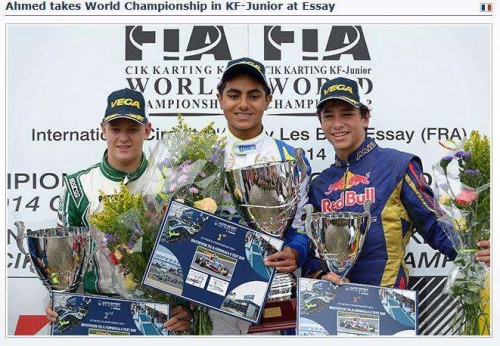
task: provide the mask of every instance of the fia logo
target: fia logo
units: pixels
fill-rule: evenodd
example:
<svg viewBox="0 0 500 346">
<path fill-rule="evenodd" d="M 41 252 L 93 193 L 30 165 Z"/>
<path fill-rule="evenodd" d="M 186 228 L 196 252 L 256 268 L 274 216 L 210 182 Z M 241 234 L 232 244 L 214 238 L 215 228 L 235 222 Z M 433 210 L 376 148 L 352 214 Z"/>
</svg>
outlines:
<svg viewBox="0 0 500 346">
<path fill-rule="evenodd" d="M 194 26 L 190 34 L 188 42 L 181 42 L 180 29 L 167 28 L 162 31 L 162 39 L 159 32 L 150 30 L 143 30 L 143 26 L 126 26 L 126 33 L 125 60 L 130 61 L 139 61 L 143 59 L 143 46 L 146 44 L 158 44 L 163 46 L 163 60 L 201 60 L 203 55 L 212 55 L 215 60 L 230 60 L 232 59 L 223 26 Z"/>
<path fill-rule="evenodd" d="M 361 26 L 333 26 L 329 27 L 329 33 L 324 32 L 324 29 L 308 29 L 283 30 L 282 26 L 264 26 L 264 60 L 282 60 L 282 51 L 292 45 L 296 46 L 292 48 L 300 49 L 303 60 L 340 60 L 343 55 L 352 55 L 353 60 L 371 60 L 365 38 Z M 319 40 L 324 34 L 328 34 L 328 38 L 326 42 Z M 301 38 L 302 46 L 298 45 Z"/>
</svg>

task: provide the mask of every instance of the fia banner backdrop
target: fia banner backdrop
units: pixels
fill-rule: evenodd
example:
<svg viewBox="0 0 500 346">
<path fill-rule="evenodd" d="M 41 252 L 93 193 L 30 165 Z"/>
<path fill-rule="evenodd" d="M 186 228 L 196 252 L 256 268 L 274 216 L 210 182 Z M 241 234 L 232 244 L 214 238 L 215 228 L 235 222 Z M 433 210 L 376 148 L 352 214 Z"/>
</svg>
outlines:
<svg viewBox="0 0 500 346">
<path fill-rule="evenodd" d="M 230 59 L 248 56 L 263 62 L 274 93 L 273 101 L 264 118 L 265 132 L 305 150 L 314 172 L 320 172 L 333 162 L 334 151 L 322 132 L 314 112 L 320 86 L 327 79 L 342 75 L 358 79 L 373 110 L 368 132 L 380 145 L 414 153 L 422 158 L 425 171 L 446 153 L 438 144 L 438 140 L 462 138 L 475 129 L 491 135 L 491 27 L 487 25 L 334 25 L 327 24 L 291 25 L 7 25 L 6 67 L 7 133 L 7 180 L 8 228 L 6 232 L 8 277 L 8 334 L 15 334 L 19 321 L 24 321 L 28 315 L 44 315 L 47 294 L 32 271 L 26 257 L 16 248 L 14 221 L 23 220 L 29 228 L 36 228 L 39 221 L 55 221 L 63 175 L 87 168 L 100 160 L 105 144 L 99 124 L 104 114 L 107 95 L 114 90 L 128 86 L 143 91 L 148 102 L 153 131 L 145 147 L 146 155 L 161 135 L 175 123 L 177 113 L 184 113 L 190 126 L 201 127 L 213 120 L 220 134 L 225 132 L 225 121 L 216 98 L 216 85 L 225 66 Z M 434 251 L 417 235 L 408 246 L 406 259 L 413 277 L 412 286 L 419 289 L 421 303 L 423 334 L 447 334 L 453 311 L 453 302 L 441 293 L 450 265 L 444 256 Z M 446 302 L 446 309 L 437 308 L 442 301 Z"/>
<path fill-rule="evenodd" d="M 168 331 L 164 324 L 169 318 L 170 312 L 170 306 L 166 304 L 149 303 L 138 301 L 123 300 L 92 296 L 62 293 L 53 293 L 52 309 L 59 314 L 56 321 L 52 326 L 52 335 L 109 335 L 116 336 L 123 335 L 164 336 L 168 335 Z"/>
<path fill-rule="evenodd" d="M 341 336 L 356 335 L 375 336 L 382 335 L 411 336 L 417 333 L 418 310 L 417 295 L 415 291 L 356 284 L 335 285 L 329 281 L 300 278 L 299 283 L 297 328 L 297 335 L 337 335 Z"/>
<path fill-rule="evenodd" d="M 263 233 L 223 219 L 172 200 L 164 218 L 142 282 L 145 285 L 218 310 L 235 317 L 255 323 L 259 321 L 275 270 L 264 265 L 264 258 L 281 250 L 283 246 L 283 241 Z"/>
</svg>

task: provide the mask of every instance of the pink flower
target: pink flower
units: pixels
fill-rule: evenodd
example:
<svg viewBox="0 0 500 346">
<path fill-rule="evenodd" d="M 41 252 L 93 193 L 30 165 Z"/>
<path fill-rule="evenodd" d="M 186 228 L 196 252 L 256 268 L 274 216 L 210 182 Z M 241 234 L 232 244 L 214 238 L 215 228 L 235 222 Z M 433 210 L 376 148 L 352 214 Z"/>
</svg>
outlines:
<svg viewBox="0 0 500 346">
<path fill-rule="evenodd" d="M 456 197 L 456 202 L 461 205 L 468 204 L 469 204 L 476 200 L 477 198 L 478 197 L 476 192 L 472 190 L 462 190 Z"/>
<path fill-rule="evenodd" d="M 178 178 L 178 183 L 182 184 L 188 181 L 188 177 L 187 175 L 183 175 Z"/>
<path fill-rule="evenodd" d="M 195 187 L 191 187 L 187 190 L 191 193 L 192 193 L 196 194 L 200 191 Z"/>
</svg>

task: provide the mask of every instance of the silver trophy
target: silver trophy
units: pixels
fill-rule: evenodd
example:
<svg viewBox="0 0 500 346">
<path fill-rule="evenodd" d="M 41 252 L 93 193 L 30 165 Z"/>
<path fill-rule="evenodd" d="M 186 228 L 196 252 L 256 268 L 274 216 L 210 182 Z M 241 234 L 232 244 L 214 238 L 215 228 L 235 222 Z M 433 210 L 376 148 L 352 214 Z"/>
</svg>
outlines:
<svg viewBox="0 0 500 346">
<path fill-rule="evenodd" d="M 361 251 L 368 231 L 370 227 L 371 221 L 370 209 L 371 201 L 366 200 L 364 204 L 364 212 L 343 212 L 313 213 L 313 207 L 309 204 L 305 205 L 306 215 L 306 232 L 315 246 L 320 259 L 324 268 L 338 275 L 343 279 L 356 262 Z"/>
<path fill-rule="evenodd" d="M 237 169 L 226 171 L 226 180 L 234 203 L 241 216 L 249 226 L 277 238 L 282 237 L 293 221 L 300 199 L 300 185 L 307 175 L 307 169 L 303 157 L 303 150 L 299 148 L 296 152 L 297 160 L 259 164 Z"/>
<path fill-rule="evenodd" d="M 50 292 L 72 292 L 76 290 L 81 282 L 88 262 L 90 241 L 88 228 L 80 227 L 60 227 L 25 231 L 25 224 L 19 221 L 15 223 L 17 230 L 17 244 L 19 249 L 22 253 L 30 258 L 33 267 L 42 282 Z M 25 250 L 24 241 L 26 237 L 28 252 Z"/>
<path fill-rule="evenodd" d="M 282 238 L 294 220 L 298 205 L 300 201 L 300 185 L 307 176 L 307 168 L 303 158 L 304 153 L 303 149 L 297 148 L 295 154 L 296 160 L 258 164 L 238 169 L 226 171 L 226 181 L 234 203 L 241 216 L 249 226 L 276 238 Z M 283 279 L 283 275 L 279 275 L 279 280 L 275 279 L 271 285 L 271 292 L 280 292 L 276 295 L 281 300 L 289 299 L 296 285 L 296 280 L 292 275 L 286 274 L 285 284 Z M 283 289 L 289 290 L 289 295 L 283 295 Z M 273 300 L 272 293 L 268 299 Z"/>
</svg>

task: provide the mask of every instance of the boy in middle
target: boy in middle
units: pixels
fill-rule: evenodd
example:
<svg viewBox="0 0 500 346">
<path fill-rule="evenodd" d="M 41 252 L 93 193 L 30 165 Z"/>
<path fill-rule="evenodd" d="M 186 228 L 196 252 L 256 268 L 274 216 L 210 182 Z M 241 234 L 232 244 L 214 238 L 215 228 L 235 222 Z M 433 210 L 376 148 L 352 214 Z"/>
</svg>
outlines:
<svg viewBox="0 0 500 346">
<path fill-rule="evenodd" d="M 226 170 L 241 168 L 262 163 L 295 160 L 295 149 L 281 140 L 274 139 L 265 133 L 262 122 L 263 115 L 272 100 L 271 90 L 266 78 L 264 65 L 248 57 L 229 61 L 217 87 L 218 92 L 217 96 L 227 122 Z M 301 218 L 305 213 L 303 208 L 307 201 L 307 191 L 311 170 L 306 158 L 304 157 L 307 167 L 307 177 L 301 184 L 299 193 L 301 197 L 292 225 L 287 231 L 284 238 L 285 245 L 283 250 L 265 258 L 264 264 L 284 273 L 292 273 L 305 262 L 308 245 L 308 238 L 304 230 L 304 223 Z M 211 310 L 210 315 L 214 325 L 213 335 L 230 334 L 246 334 L 250 325 L 248 322 Z M 221 216 L 234 222 L 240 222 L 240 217 L 236 210 L 228 193 L 224 197 L 224 202 L 221 212 Z"/>
</svg>

